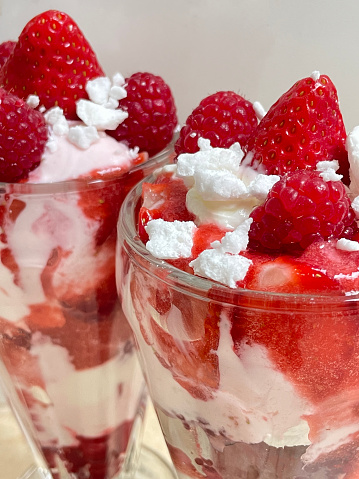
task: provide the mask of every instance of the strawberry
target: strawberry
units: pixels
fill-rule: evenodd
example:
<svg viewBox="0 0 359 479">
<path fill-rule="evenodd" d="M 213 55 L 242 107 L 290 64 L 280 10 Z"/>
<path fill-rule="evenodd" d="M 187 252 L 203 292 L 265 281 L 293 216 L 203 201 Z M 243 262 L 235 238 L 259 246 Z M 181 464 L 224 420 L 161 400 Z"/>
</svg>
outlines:
<svg viewBox="0 0 359 479">
<path fill-rule="evenodd" d="M 17 182 L 28 177 L 29 172 L 39 165 L 48 137 L 48 130 L 43 115 L 37 111 L 34 110 L 21 99 L 1 88 L 0 89 L 0 181 L 7 182 Z"/>
<path fill-rule="evenodd" d="M 337 282 L 340 286 L 340 290 L 345 293 L 352 293 L 359 290 L 359 279 L 358 274 L 359 256 L 359 252 L 342 250 L 337 248 L 336 240 L 325 242 L 316 242 L 309 246 L 297 260 L 302 263 L 306 264 L 314 269 L 321 269 L 325 268 L 326 275 Z"/>
<path fill-rule="evenodd" d="M 332 294 L 340 291 L 339 282 L 334 278 L 330 277 L 322 271 L 319 267 L 315 268 L 289 256 L 281 256 L 275 259 L 268 255 L 261 255 L 248 253 L 245 255 L 253 261 L 241 286 L 242 287 L 250 290 L 259 291 L 298 294 Z"/>
<path fill-rule="evenodd" d="M 224 229 L 215 224 L 209 223 L 199 225 L 194 234 L 193 240 L 192 255 L 191 260 L 196 258 L 205 250 L 209 248 L 214 241 L 220 241 L 226 233 Z"/>
<path fill-rule="evenodd" d="M 165 221 L 172 221 L 176 220 L 183 221 L 194 221 L 194 216 L 187 210 L 186 203 L 186 199 L 187 189 L 182 179 L 176 178 L 172 178 L 172 174 L 160 174 L 155 183 L 144 183 L 142 189 L 142 206 L 139 212 L 139 234 L 141 239 L 145 244 L 148 240 L 148 236 L 144 228 L 150 220 L 161 218 Z"/>
<path fill-rule="evenodd" d="M 46 109 L 59 105 L 68 119 L 77 119 L 76 112 L 76 101 L 81 98 L 88 98 L 84 87 L 88 80 L 105 75 L 91 47 L 76 23 L 65 13 L 55 10 L 49 10 L 36 16 L 27 23 L 20 35 L 13 52 L 3 67 L 0 72 L 0 86 L 22 98 L 26 98 L 31 94 L 37 94 L 40 99 L 40 105 L 44 105 Z"/>
<path fill-rule="evenodd" d="M 218 388 L 219 380 L 218 357 L 216 353 L 219 342 L 219 321 L 220 307 L 214 303 L 208 303 L 204 301 L 164 287 L 162 283 L 139 268 L 135 268 L 131 281 L 131 296 L 144 340 L 152 347 L 156 356 L 163 366 L 170 371 L 174 379 L 194 397 L 207 400 L 213 396 L 213 392 Z"/>
<path fill-rule="evenodd" d="M 183 153 L 196 153 L 199 149 L 197 140 L 201 137 L 211 140 L 211 147 L 228 148 L 235 142 L 239 142 L 241 146 L 245 146 L 251 134 L 257 126 L 258 121 L 252 103 L 246 100 L 241 96 L 232 91 L 221 91 L 204 98 L 192 112 L 187 119 L 185 124 L 180 131 L 180 135 L 175 145 L 175 151 L 177 156 Z"/>
<path fill-rule="evenodd" d="M 121 109 L 128 112 L 128 118 L 119 125 L 116 130 L 106 132 L 119 141 L 125 142 L 130 148 L 139 147 L 140 150 L 147 151 L 150 156 L 152 156 L 164 149 L 172 139 L 177 122 L 176 108 L 173 96 L 169 87 L 161 77 L 147 72 L 138 72 L 126 79 L 126 85 L 127 97 L 121 100 L 119 105 Z"/>
<path fill-rule="evenodd" d="M 99 182 L 99 188 L 94 187 L 88 188 L 82 188 L 79 197 L 79 205 L 86 216 L 92 220 L 98 221 L 97 231 L 95 237 L 97 245 L 102 244 L 115 230 L 120 208 L 126 195 L 133 186 L 143 178 L 143 171 L 140 169 L 129 170 L 123 174 L 116 169 L 107 173 L 97 172 L 93 172 L 90 176 L 94 179 L 102 180 L 104 183 Z M 136 165 L 142 163 L 147 157 L 145 153 L 140 153 L 135 161 Z"/>
<path fill-rule="evenodd" d="M 314 269 L 291 258 L 286 259 L 282 257 L 274 261 L 268 261 L 257 265 L 247 279 L 247 286 L 270 292 L 309 294 L 312 300 L 291 294 L 291 297 L 279 295 L 256 297 L 245 291 L 238 300 L 242 307 L 233 309 L 232 336 L 236 353 L 241 357 L 241 346 L 243 341 L 247 344 L 255 343 L 265 347 L 274 366 L 285 375 L 301 395 L 316 403 L 338 392 L 345 379 L 348 363 L 353 358 L 355 339 L 359 332 L 356 318 L 357 312 L 349 307 L 344 309 L 345 296 L 342 303 L 335 299 L 330 307 L 331 295 L 338 296 L 338 282 L 330 278 L 322 271 Z M 326 295 L 322 300 L 314 300 L 312 295 L 320 292 Z"/>
<path fill-rule="evenodd" d="M 297 169 L 314 169 L 318 161 L 335 159 L 339 161 L 340 167 L 339 173 L 343 175 L 344 181 L 348 183 L 348 173 L 349 167 L 347 153 L 345 147 L 346 133 L 342 116 L 340 111 L 336 88 L 328 76 L 312 74 L 312 77 L 305 78 L 299 81 L 278 99 L 263 118 L 251 136 L 246 147 L 247 153 L 244 161 L 257 169 L 263 170 L 268 174 L 282 175 L 287 172 L 291 172 Z"/>
<path fill-rule="evenodd" d="M 5 63 L 14 50 L 16 43 L 15 41 L 6 41 L 0 44 L 0 68 L 2 68 Z"/>
</svg>

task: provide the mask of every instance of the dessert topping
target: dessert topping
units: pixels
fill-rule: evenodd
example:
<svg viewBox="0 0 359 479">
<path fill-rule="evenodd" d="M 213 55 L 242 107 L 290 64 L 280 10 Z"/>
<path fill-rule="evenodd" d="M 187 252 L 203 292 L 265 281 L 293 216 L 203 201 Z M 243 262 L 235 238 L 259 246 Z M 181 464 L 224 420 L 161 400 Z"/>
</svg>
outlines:
<svg viewBox="0 0 359 479">
<path fill-rule="evenodd" d="M 339 173 L 343 175 L 343 181 L 348 184 L 348 160 L 345 146 L 346 134 L 343 119 L 339 107 L 339 103 L 336 89 L 329 77 L 317 74 L 299 81 L 278 99 L 272 106 L 252 134 L 246 146 L 247 153 L 244 162 L 265 173 L 282 175 L 297 169 L 314 169 L 319 161 L 337 159 L 340 166 Z"/>
<path fill-rule="evenodd" d="M 350 201 L 342 181 L 325 181 L 319 172 L 311 170 L 299 170 L 284 176 L 271 189 L 264 203 L 254 209 L 250 216 L 254 219 L 249 232 L 249 246 L 253 249 L 274 253 L 299 253 L 315 240 L 326 240 L 332 238 L 340 238 L 345 228 L 350 206 Z"/>
<path fill-rule="evenodd" d="M 232 288 L 236 288 L 237 282 L 244 279 L 252 262 L 251 260 L 239 254 L 247 248 L 248 240 L 248 234 L 252 219 L 247 219 L 232 232 L 227 232 L 222 239 L 211 243 L 212 249 L 207 249 L 200 253 L 201 254 L 188 265 L 193 268 L 195 274 L 223 283 Z"/>
<path fill-rule="evenodd" d="M 262 175 L 251 168 L 240 164 L 243 157 L 242 149 L 238 143 L 233 144 L 230 148 L 212 148 L 209 140 L 201 138 L 198 140 L 199 152 L 182 154 L 178 157 L 177 166 L 177 175 L 184 180 L 189 189 L 186 200 L 187 207 L 196 217 L 197 223 L 214 222 L 226 228 L 234 229 L 247 218 L 254 207 L 262 202 L 275 182 L 279 181 L 279 176 L 273 175 Z"/>
<path fill-rule="evenodd" d="M 26 99 L 31 93 L 39 96 L 40 102 L 47 109 L 56 106 L 61 106 L 67 119 L 76 119 L 76 101 L 82 98 L 87 98 L 85 87 L 87 80 L 105 75 L 90 45 L 77 25 L 70 16 L 65 13 L 54 10 L 49 10 L 36 16 L 26 24 L 20 35 L 13 52 L 4 65 L 0 72 L 0 86 L 22 98 Z"/>
<path fill-rule="evenodd" d="M 126 98 L 121 99 L 119 103 L 120 108 L 128 113 L 128 118 L 124 121 L 113 131 L 106 132 L 119 141 L 125 141 L 130 148 L 139 147 L 140 150 L 147 151 L 150 156 L 155 154 L 162 150 L 171 140 L 177 124 L 176 106 L 170 88 L 161 77 L 145 72 L 139 72 L 134 74 L 125 80 L 125 87 L 127 94 Z"/>
<path fill-rule="evenodd" d="M 167 222 L 162 219 L 154 219 L 149 222 L 145 228 L 146 231 L 149 237 L 149 240 L 146 245 L 149 252 L 158 258 L 165 259 L 170 259 L 187 258 L 191 256 L 191 252 L 193 245 L 193 236 L 197 226 L 191 221 L 184 222 L 180 221 Z"/>
<path fill-rule="evenodd" d="M 27 178 L 29 172 L 34 169 L 39 165 L 48 137 L 48 130 L 43 115 L 29 106 L 26 102 L 14 95 L 0 88 L 0 181 L 11 182 L 15 182 Z"/>
<path fill-rule="evenodd" d="M 221 91 L 208 96 L 202 100 L 187 119 L 185 124 L 182 128 L 178 139 L 175 146 L 175 151 L 177 155 L 184 153 L 194 153 L 199 150 L 198 143 L 198 138 L 204 138 L 210 140 L 213 147 L 228 148 L 233 144 L 237 142 L 242 146 L 246 144 L 249 137 L 257 125 L 258 121 L 255 111 L 252 104 L 241 96 L 232 91 Z"/>
</svg>

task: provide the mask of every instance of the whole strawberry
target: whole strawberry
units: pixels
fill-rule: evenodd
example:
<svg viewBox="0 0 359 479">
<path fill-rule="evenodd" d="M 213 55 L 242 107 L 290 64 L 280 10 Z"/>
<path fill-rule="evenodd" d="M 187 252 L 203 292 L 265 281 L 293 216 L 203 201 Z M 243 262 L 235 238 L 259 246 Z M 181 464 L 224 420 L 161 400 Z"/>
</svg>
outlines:
<svg viewBox="0 0 359 479">
<path fill-rule="evenodd" d="M 343 181 L 348 184 L 348 174 L 349 166 L 345 145 L 346 133 L 342 116 L 340 111 L 336 88 L 328 76 L 314 72 L 311 77 L 305 78 L 299 81 L 276 101 L 261 121 L 249 140 L 246 148 L 248 152 L 244 161 L 256 168 L 267 173 L 280 175 L 299 169 L 315 169 L 317 161 L 338 159 L 340 166 L 339 173 L 343 175 Z"/>
<path fill-rule="evenodd" d="M 204 98 L 187 119 L 185 124 L 180 131 L 180 135 L 175 145 L 175 151 L 177 156 L 183 153 L 194 153 L 198 151 L 198 139 L 201 137 L 211 140 L 211 147 L 229 148 L 234 142 L 239 142 L 242 147 L 247 143 L 249 137 L 256 127 L 258 123 L 257 117 L 252 104 L 241 96 L 232 91 L 221 91 Z"/>
<path fill-rule="evenodd" d="M 0 68 L 4 65 L 7 60 L 14 50 L 16 43 L 15 41 L 6 41 L 0 44 Z"/>
<path fill-rule="evenodd" d="M 325 181 L 318 171 L 308 170 L 299 170 L 283 176 L 270 190 L 264 204 L 256 207 L 252 212 L 250 216 L 253 220 L 249 233 L 249 248 L 268 253 L 290 253 L 297 254 L 301 252 L 314 241 L 339 238 L 348 235 L 349 223 L 355 221 L 350 201 L 347 195 L 344 184 L 340 181 Z"/>
<path fill-rule="evenodd" d="M 128 112 L 128 118 L 113 131 L 107 131 L 107 133 L 115 138 L 119 141 L 125 142 L 130 148 L 139 147 L 140 150 L 149 152 L 150 157 L 163 149 L 172 139 L 177 122 L 176 106 L 170 88 L 161 77 L 145 72 L 138 72 L 126 79 L 126 85 L 127 97 L 121 100 L 119 105 L 121 109 Z"/>
<path fill-rule="evenodd" d="M 75 101 L 81 98 L 88 98 L 84 87 L 88 80 L 105 75 L 91 47 L 77 25 L 67 14 L 54 10 L 49 10 L 33 18 L 24 28 L 12 53 L 0 72 L 0 86 L 22 98 L 26 98 L 31 94 L 37 94 L 40 99 L 40 105 L 44 105 L 46 109 L 59 105 L 68 119 L 77 119 Z"/>
<path fill-rule="evenodd" d="M 37 167 L 40 162 L 48 136 L 48 132 L 43 115 L 39 112 L 34 110 L 21 99 L 0 88 L 0 181 L 5 182 L 16 182 L 22 179 L 26 179 L 30 171 Z"/>
</svg>

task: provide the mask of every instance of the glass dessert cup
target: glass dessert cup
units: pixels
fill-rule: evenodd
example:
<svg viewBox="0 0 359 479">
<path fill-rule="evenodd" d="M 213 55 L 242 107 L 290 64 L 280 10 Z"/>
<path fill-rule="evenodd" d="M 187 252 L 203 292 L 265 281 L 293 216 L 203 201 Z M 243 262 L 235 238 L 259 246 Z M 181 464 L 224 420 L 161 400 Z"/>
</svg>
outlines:
<svg viewBox="0 0 359 479">
<path fill-rule="evenodd" d="M 117 297 L 115 281 L 115 259 L 116 223 L 120 206 L 128 190 L 142 178 L 171 159 L 172 149 L 172 144 L 168 149 L 120 176 L 94 180 L 74 180 L 49 184 L 14 184 L 0 183 L 0 362 L 0 376 L 8 399 L 34 451 L 41 451 L 46 464 L 55 479 L 72 478 L 110 479 L 120 477 L 132 477 L 138 459 L 142 417 L 146 400 L 143 378 L 134 350 L 132 332 L 125 318 Z"/>
<path fill-rule="evenodd" d="M 359 426 L 357 408 L 359 397 L 358 355 L 359 347 L 359 298 L 355 296 L 284 294 L 232 289 L 175 268 L 166 262 L 155 258 L 147 251 L 137 234 L 136 209 L 141 197 L 141 184 L 132 190 L 123 204 L 118 226 L 117 267 L 117 285 L 124 312 L 134 332 L 141 364 L 166 442 L 179 478 L 195 478 L 228 479 L 239 478 L 292 479 L 357 478 L 359 473 L 358 454 Z"/>
</svg>

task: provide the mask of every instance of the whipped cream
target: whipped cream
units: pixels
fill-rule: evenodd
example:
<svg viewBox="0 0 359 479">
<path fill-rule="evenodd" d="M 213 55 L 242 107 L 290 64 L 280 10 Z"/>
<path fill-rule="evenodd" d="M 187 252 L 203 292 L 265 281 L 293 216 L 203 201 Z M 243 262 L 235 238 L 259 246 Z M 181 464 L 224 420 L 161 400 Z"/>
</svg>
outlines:
<svg viewBox="0 0 359 479">
<path fill-rule="evenodd" d="M 46 146 L 42 160 L 39 166 L 29 174 L 28 183 L 49 183 L 69 180 L 74 179 L 91 174 L 94 171 L 111 171 L 111 169 L 121 169 L 125 171 L 129 169 L 132 163 L 133 159 L 137 156 L 137 152 L 128 148 L 125 144 L 118 142 L 113 138 L 103 132 L 98 132 L 98 140 L 88 145 L 88 148 L 84 150 L 71 142 L 67 136 L 59 135 L 52 135 L 52 142 Z"/>
<path fill-rule="evenodd" d="M 234 229 L 248 218 L 254 207 L 261 203 L 271 188 L 280 178 L 275 175 L 264 175 L 247 166 L 241 165 L 244 154 L 238 142 L 227 149 L 221 148 L 212 148 L 209 140 L 199 138 L 198 143 L 200 150 L 193 154 L 180 154 L 177 163 L 177 176 L 182 178 L 189 189 L 186 199 L 187 209 L 195 215 L 197 223 L 215 223 L 228 229 Z"/>
<path fill-rule="evenodd" d="M 156 406 L 171 416 L 183 416 L 186 422 L 199 422 L 208 426 L 215 435 L 224 436 L 232 441 L 242 441 L 246 443 L 259 443 L 263 441 L 275 447 L 306 445 L 311 444 L 308 438 L 309 426 L 303 417 L 311 412 L 311 405 L 297 393 L 289 381 L 277 370 L 264 346 L 242 342 L 239 358 L 234 351 L 231 333 L 231 322 L 223 310 L 220 317 L 220 338 L 217 353 L 219 364 L 220 382 L 218 390 L 213 391 L 213 398 L 206 401 L 193 398 L 173 377 L 171 373 L 153 353 L 153 345 L 148 345 L 143 338 L 134 308 L 130 288 L 131 272 L 125 281 L 123 292 L 123 305 L 124 311 L 134 330 L 144 360 L 142 364 L 150 380 L 151 394 Z M 150 291 L 144 288 L 143 293 L 143 309 L 147 311 L 142 317 L 156 317 L 156 312 L 151 308 Z"/>
<path fill-rule="evenodd" d="M 51 446 L 53 439 L 62 446 L 69 446 L 74 445 L 74 436 L 100 437 L 118 426 L 124 421 L 131 421 L 135 417 L 143 385 L 143 377 L 134 351 L 124 355 L 120 350 L 118 355 L 98 366 L 77 371 L 72 364 L 67 349 L 52 343 L 50 339 L 38 333 L 34 333 L 32 341 L 32 353 L 38 360 L 46 386 L 46 391 L 38 386 L 31 387 L 31 392 L 37 403 L 31 411 L 36 414 L 36 408 L 42 409 L 37 418 L 37 428 L 40 432 L 40 437 L 42 444 Z M 50 418 L 58 424 L 54 438 L 54 422 L 47 422 Z"/>
</svg>

